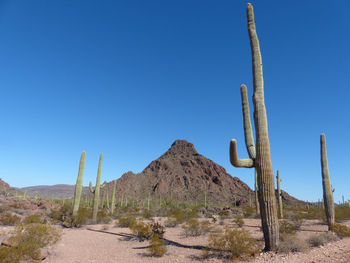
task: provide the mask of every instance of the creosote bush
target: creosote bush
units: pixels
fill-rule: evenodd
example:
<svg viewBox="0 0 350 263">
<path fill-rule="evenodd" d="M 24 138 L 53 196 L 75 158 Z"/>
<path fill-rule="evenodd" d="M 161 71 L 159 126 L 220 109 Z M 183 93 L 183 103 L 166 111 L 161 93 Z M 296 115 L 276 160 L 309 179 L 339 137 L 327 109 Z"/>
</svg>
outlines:
<svg viewBox="0 0 350 263">
<path fill-rule="evenodd" d="M 117 226 L 121 227 L 128 228 L 132 225 L 136 223 L 136 219 L 134 215 L 128 215 L 124 216 L 119 216 L 118 219 Z"/>
<path fill-rule="evenodd" d="M 168 227 L 175 227 L 176 225 L 184 223 L 184 222 L 194 218 L 198 218 L 199 217 L 197 208 L 193 208 L 183 209 L 173 208 L 167 213 L 168 218 L 165 224 Z"/>
<path fill-rule="evenodd" d="M 309 246 L 307 242 L 301 239 L 297 238 L 297 236 L 296 235 L 283 233 L 284 234 L 280 234 L 280 241 L 278 251 L 282 253 L 297 252 L 303 252 L 309 249 Z"/>
<path fill-rule="evenodd" d="M 350 228 L 345 225 L 339 224 L 337 223 L 333 225 L 330 228 L 330 230 L 336 234 L 337 236 L 341 238 L 346 237 L 350 237 Z"/>
<path fill-rule="evenodd" d="M 335 234 L 331 232 L 326 232 L 328 233 L 323 233 L 311 236 L 307 241 L 310 245 L 312 247 L 317 247 L 322 246 L 330 242 L 338 241 L 339 239 L 339 237 Z"/>
<path fill-rule="evenodd" d="M 160 239 L 158 235 L 156 234 L 151 238 L 150 242 L 150 246 L 149 244 L 148 250 L 151 256 L 157 257 L 161 257 L 165 254 L 167 250 L 166 243 L 164 240 Z"/>
<path fill-rule="evenodd" d="M 26 224 L 20 224 L 16 226 L 12 236 L 9 239 L 9 243 L 13 245 L 10 247 L 0 246 L 0 262 L 7 263 L 31 262 L 36 260 L 40 260 L 40 249 L 50 244 L 54 244 L 60 239 L 61 233 L 53 226 L 47 224 L 33 223 Z"/>
<path fill-rule="evenodd" d="M 21 220 L 21 218 L 16 215 L 14 215 L 10 213 L 5 213 L 0 215 L 0 224 L 3 225 L 8 225 L 12 226 L 18 224 Z"/>
<path fill-rule="evenodd" d="M 254 256 L 259 252 L 257 241 L 251 237 L 250 233 L 246 230 L 242 229 L 233 229 L 225 228 L 225 232 L 218 234 L 210 234 L 209 237 L 208 246 L 211 251 L 207 251 L 204 253 L 213 253 L 218 256 L 223 256 L 232 259 L 244 258 L 245 257 Z"/>
<path fill-rule="evenodd" d="M 40 223 L 44 224 L 48 221 L 42 216 L 44 215 L 38 214 L 32 214 L 34 215 L 30 215 L 26 217 L 22 220 L 22 223 L 25 224 Z"/>
<path fill-rule="evenodd" d="M 140 241 L 142 241 L 147 240 L 151 238 L 153 233 L 152 230 L 151 225 L 143 222 L 141 218 L 134 223 L 129 226 L 129 227 L 131 230 L 133 235 Z"/>
<path fill-rule="evenodd" d="M 191 219 L 182 226 L 183 231 L 183 235 L 186 237 L 192 236 L 193 237 L 203 235 L 207 233 L 212 231 L 213 227 L 211 225 L 209 221 L 206 221 L 200 222 L 196 219 Z"/>
</svg>

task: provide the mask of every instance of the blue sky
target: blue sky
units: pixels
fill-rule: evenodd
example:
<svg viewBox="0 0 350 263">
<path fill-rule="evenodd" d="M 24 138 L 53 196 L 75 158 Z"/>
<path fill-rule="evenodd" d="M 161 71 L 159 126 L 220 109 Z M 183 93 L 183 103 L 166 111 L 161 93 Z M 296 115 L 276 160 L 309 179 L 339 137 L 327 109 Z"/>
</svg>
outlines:
<svg viewBox="0 0 350 263">
<path fill-rule="evenodd" d="M 253 170 L 234 168 L 229 163 L 228 148 L 231 137 L 238 140 L 238 150 L 241 158 L 247 157 L 244 141 L 240 96 L 240 84 L 247 84 L 250 99 L 252 95 L 251 58 L 245 10 L 247 1 L 182 0 L 170 1 L 157 0 L 101 1 L 0 1 L 0 87 L 0 123 L 0 177 L 13 186 L 19 187 L 42 184 L 75 183 L 81 151 L 87 152 L 84 182 L 95 181 L 99 152 L 105 153 L 101 180 L 111 181 L 129 170 L 139 172 L 168 149 L 175 139 L 185 139 L 193 143 L 198 152 L 223 166 L 232 175 L 253 186 Z M 348 105 L 350 76 L 350 33 L 349 0 L 329 1 L 253 1 L 262 54 L 265 85 L 265 100 L 267 109 L 273 168 L 280 171 L 283 189 L 300 199 L 316 201 L 322 197 L 319 134 L 326 133 L 329 165 L 336 201 L 350 198 L 348 187 L 350 180 L 347 168 L 350 144 L 348 137 L 350 126 Z"/>
</svg>

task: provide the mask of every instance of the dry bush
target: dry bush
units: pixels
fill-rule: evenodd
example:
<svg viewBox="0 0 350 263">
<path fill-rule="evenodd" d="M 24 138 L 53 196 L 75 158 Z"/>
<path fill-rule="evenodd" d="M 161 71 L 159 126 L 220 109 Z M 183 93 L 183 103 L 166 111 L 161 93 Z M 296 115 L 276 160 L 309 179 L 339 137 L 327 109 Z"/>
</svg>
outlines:
<svg viewBox="0 0 350 263">
<path fill-rule="evenodd" d="M 225 219 L 229 218 L 230 212 L 229 210 L 221 210 L 218 214 L 220 217 L 220 219 Z"/>
<path fill-rule="evenodd" d="M 97 219 L 97 223 L 105 223 L 103 224 L 109 223 L 113 220 L 112 219 L 107 209 L 105 208 L 100 209 L 98 211 L 96 221 Z"/>
<path fill-rule="evenodd" d="M 244 224 L 243 216 L 240 214 L 238 214 L 234 220 L 233 222 L 239 227 L 242 227 Z"/>
<path fill-rule="evenodd" d="M 303 222 L 305 218 L 305 214 L 301 213 L 297 213 L 295 214 L 291 217 L 291 221 L 292 220 L 294 227 L 297 229 L 295 230 L 299 230 L 300 229 Z"/>
<path fill-rule="evenodd" d="M 296 252 L 303 252 L 309 249 L 309 247 L 308 243 L 304 240 L 298 238 L 294 235 L 290 234 L 283 233 L 285 234 L 280 234 L 280 239 L 278 251 L 283 253 Z"/>
<path fill-rule="evenodd" d="M 349 220 L 350 218 L 350 207 L 347 205 L 340 205 L 335 207 L 335 216 L 336 220 Z"/>
<path fill-rule="evenodd" d="M 210 251 L 206 251 L 205 253 L 212 253 L 217 256 L 222 256 L 227 257 L 231 259 L 243 258 L 248 256 L 252 256 L 256 255 L 259 251 L 257 241 L 251 237 L 250 233 L 246 230 L 242 229 L 233 229 L 225 228 L 225 232 L 220 234 L 210 234 L 208 244 Z"/>
<path fill-rule="evenodd" d="M 136 219 L 134 215 L 125 215 L 127 216 L 122 216 L 118 217 L 118 219 L 117 226 L 122 227 L 123 227 L 127 228 L 136 223 Z"/>
<path fill-rule="evenodd" d="M 173 208 L 167 213 L 168 218 L 165 223 L 166 226 L 169 227 L 175 227 L 176 225 L 184 223 L 184 222 L 194 218 L 198 218 L 199 217 L 198 213 L 198 209 L 194 208 L 190 209 L 178 209 Z"/>
<path fill-rule="evenodd" d="M 22 223 L 27 224 L 36 223 L 40 223 L 44 224 L 48 221 L 42 216 L 44 215 L 38 214 L 32 214 L 34 215 L 30 215 L 26 217 L 22 220 Z"/>
<path fill-rule="evenodd" d="M 289 234 L 295 234 L 297 230 L 297 229 L 294 224 L 289 223 L 287 220 L 281 220 L 279 223 L 279 231 L 280 233 Z"/>
<path fill-rule="evenodd" d="M 345 225 L 339 224 L 338 225 L 337 223 L 332 226 L 331 226 L 330 230 L 336 234 L 337 236 L 341 238 L 346 237 L 350 237 L 350 228 Z"/>
<path fill-rule="evenodd" d="M 307 241 L 310 245 L 312 247 L 317 247 L 322 246 L 330 242 L 338 241 L 339 239 L 339 237 L 333 233 L 329 232 L 325 233 L 323 233 L 316 235 L 311 236 Z"/>
<path fill-rule="evenodd" d="M 61 223 L 63 226 L 68 227 L 78 227 L 78 228 L 88 223 L 88 219 L 92 217 L 92 210 L 91 208 L 83 207 L 79 207 L 79 209 L 77 214 L 78 215 L 73 217 L 72 214 L 73 208 L 72 204 L 67 203 L 69 204 L 65 204 L 58 210 L 52 210 L 50 214 L 49 215 L 53 220 L 53 221 Z"/>
<path fill-rule="evenodd" d="M 149 251 L 151 256 L 160 257 L 161 257 L 165 254 L 167 250 L 166 243 L 164 240 L 160 239 L 158 235 L 156 234 L 151 238 L 149 248 L 148 246 L 148 251 Z"/>
<path fill-rule="evenodd" d="M 0 224 L 3 225 L 10 225 L 12 226 L 18 224 L 21 220 L 21 218 L 16 215 L 12 215 L 11 213 L 5 213 L 0 215 Z"/>
<path fill-rule="evenodd" d="M 129 226 L 130 230 L 131 230 L 133 235 L 140 241 L 142 241 L 147 240 L 151 238 L 153 233 L 152 232 L 151 225 L 143 222 L 141 218 L 134 223 Z"/>
<path fill-rule="evenodd" d="M 203 235 L 207 233 L 212 231 L 213 227 L 211 225 L 209 221 L 206 221 L 200 222 L 196 219 L 190 219 L 186 224 L 182 226 L 184 236 L 187 237 L 191 236 L 192 237 Z"/>
<path fill-rule="evenodd" d="M 252 216 L 256 215 L 256 209 L 253 207 L 245 207 L 243 208 L 244 218 L 254 217 Z"/>
<path fill-rule="evenodd" d="M 9 239 L 9 243 L 14 245 L 10 247 L 0 246 L 0 262 L 7 263 L 31 262 L 35 260 L 40 260 L 40 249 L 48 245 L 54 244 L 60 239 L 61 233 L 53 226 L 47 224 L 33 223 L 28 224 L 23 224 L 17 225 L 12 236 Z"/>
<path fill-rule="evenodd" d="M 164 226 L 157 222 L 153 223 L 151 223 L 151 230 L 153 234 L 153 235 L 157 235 L 159 238 L 163 238 L 164 236 L 165 230 Z"/>
<path fill-rule="evenodd" d="M 142 217 L 146 219 L 150 219 L 154 216 L 153 215 L 151 211 L 147 209 L 145 209 L 144 211 L 143 209 L 142 216 Z"/>
</svg>

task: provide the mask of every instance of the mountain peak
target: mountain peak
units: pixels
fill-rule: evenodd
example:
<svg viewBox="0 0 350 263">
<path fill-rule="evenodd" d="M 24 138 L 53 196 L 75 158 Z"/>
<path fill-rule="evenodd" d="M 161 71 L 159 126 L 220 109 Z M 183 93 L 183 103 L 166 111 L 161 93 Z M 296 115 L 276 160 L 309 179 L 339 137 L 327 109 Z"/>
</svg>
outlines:
<svg viewBox="0 0 350 263">
<path fill-rule="evenodd" d="M 168 153 L 177 154 L 181 153 L 188 154 L 197 154 L 197 152 L 193 144 L 185 140 L 175 140 L 168 151 Z"/>
</svg>

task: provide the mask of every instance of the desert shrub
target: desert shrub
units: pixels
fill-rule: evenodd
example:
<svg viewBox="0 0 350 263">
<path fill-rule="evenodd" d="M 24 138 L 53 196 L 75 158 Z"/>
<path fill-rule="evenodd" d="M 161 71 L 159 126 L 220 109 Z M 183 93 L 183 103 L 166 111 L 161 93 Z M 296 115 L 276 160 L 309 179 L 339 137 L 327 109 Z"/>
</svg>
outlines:
<svg viewBox="0 0 350 263">
<path fill-rule="evenodd" d="M 160 257 L 161 257 L 165 254 L 167 250 L 166 243 L 164 240 L 160 239 L 158 235 L 156 234 L 151 238 L 149 248 L 148 246 L 148 251 L 149 251 L 151 256 Z"/>
<path fill-rule="evenodd" d="M 212 231 L 213 227 L 211 225 L 209 221 L 206 221 L 200 222 L 196 219 L 190 219 L 186 224 L 182 226 L 183 231 L 183 235 L 186 237 L 192 236 L 193 237 L 203 235 L 207 233 Z"/>
<path fill-rule="evenodd" d="M 118 217 L 118 219 L 117 226 L 122 227 L 123 227 L 127 228 L 136 223 L 136 219 L 134 215 L 125 215 L 127 216 L 122 216 Z"/>
<path fill-rule="evenodd" d="M 113 220 L 112 219 L 109 213 L 106 208 L 102 208 L 104 209 L 99 209 L 97 214 L 97 218 L 96 219 L 97 223 L 109 223 Z"/>
<path fill-rule="evenodd" d="M 230 215 L 230 211 L 228 210 L 221 210 L 218 214 L 220 217 L 220 219 L 227 219 L 229 216 Z"/>
<path fill-rule="evenodd" d="M 336 234 L 337 236 L 341 238 L 346 237 L 350 237 L 350 228 L 345 225 L 339 224 L 335 223 L 337 224 L 334 224 L 334 225 L 330 227 L 330 230 Z"/>
<path fill-rule="evenodd" d="M 294 227 L 297 229 L 295 230 L 299 230 L 305 218 L 305 214 L 301 213 L 297 213 L 295 214 L 291 217 L 291 221 L 292 220 Z"/>
<path fill-rule="evenodd" d="M 253 216 L 255 212 L 255 208 L 253 207 L 245 207 L 243 208 L 244 218 L 248 218 Z"/>
<path fill-rule="evenodd" d="M 14 245 L 10 247 L 0 247 L 0 262 L 17 263 L 25 261 L 26 262 L 40 259 L 40 249 L 50 244 L 50 245 L 56 243 L 60 239 L 61 233 L 53 226 L 47 224 L 33 223 L 28 224 L 21 224 L 17 225 L 12 236 L 9 239 L 9 243 Z"/>
<path fill-rule="evenodd" d="M 167 215 L 168 217 L 167 221 L 165 222 L 166 226 L 171 227 L 173 227 L 179 224 L 185 223 L 184 222 L 194 218 L 198 218 L 199 217 L 197 208 L 185 209 L 176 209 L 174 208 L 170 210 Z"/>
<path fill-rule="evenodd" d="M 285 234 L 280 234 L 280 239 L 278 251 L 283 253 L 296 252 L 303 252 L 309 249 L 309 247 L 308 243 L 304 240 L 298 238 L 294 235 L 290 234 L 283 233 Z"/>
<path fill-rule="evenodd" d="M 147 209 L 145 209 L 144 211 L 143 209 L 142 216 L 142 217 L 146 219 L 150 219 L 154 216 L 153 215 L 151 211 Z"/>
<path fill-rule="evenodd" d="M 76 227 L 78 228 L 86 224 L 87 224 L 89 218 L 91 218 L 92 214 L 92 210 L 91 208 L 83 207 L 79 207 L 79 209 L 77 215 L 73 217 L 72 213 L 73 209 L 72 204 L 68 203 L 66 203 L 57 210 L 51 210 L 51 212 L 48 216 L 54 221 L 62 224 L 63 226 L 68 227 Z"/>
<path fill-rule="evenodd" d="M 5 213 L 0 215 L 0 224 L 3 225 L 10 225 L 12 226 L 18 224 L 21 220 L 21 218 L 16 215 L 14 215 L 10 213 Z"/>
<path fill-rule="evenodd" d="M 242 227 L 244 224 L 243 216 L 240 214 L 238 214 L 234 220 L 233 222 L 239 227 Z"/>
<path fill-rule="evenodd" d="M 151 225 L 146 223 L 144 223 L 141 219 L 137 221 L 129 226 L 130 230 L 131 230 L 133 235 L 140 241 L 142 241 L 147 240 L 151 238 L 153 233 L 152 232 Z"/>
<path fill-rule="evenodd" d="M 329 232 L 325 233 L 323 233 L 316 235 L 311 236 L 307 241 L 312 247 L 317 247 L 322 246 L 330 242 L 331 242 L 339 240 L 339 237 L 333 233 Z"/>
<path fill-rule="evenodd" d="M 279 231 L 280 233 L 291 234 L 295 234 L 297 230 L 297 229 L 294 224 L 289 223 L 287 220 L 281 220 L 279 223 Z"/>
<path fill-rule="evenodd" d="M 163 238 L 164 236 L 165 230 L 164 226 L 157 222 L 153 223 L 151 223 L 151 230 L 153 235 L 157 235 L 159 238 Z"/>
<path fill-rule="evenodd" d="M 232 229 L 226 228 L 224 233 L 216 234 L 210 234 L 209 237 L 208 246 L 211 252 L 219 256 L 224 256 L 233 259 L 241 258 L 255 255 L 258 251 L 258 245 L 256 240 L 252 238 L 247 230 L 241 229 Z"/>
<path fill-rule="evenodd" d="M 30 215 L 26 217 L 22 220 L 22 223 L 26 224 L 37 223 L 46 223 L 46 219 L 42 216 L 44 215 L 38 214 L 32 214 L 34 215 Z"/>
<path fill-rule="evenodd" d="M 350 207 L 347 205 L 340 205 L 335 207 L 335 216 L 336 220 L 346 220 L 350 219 Z"/>
</svg>

